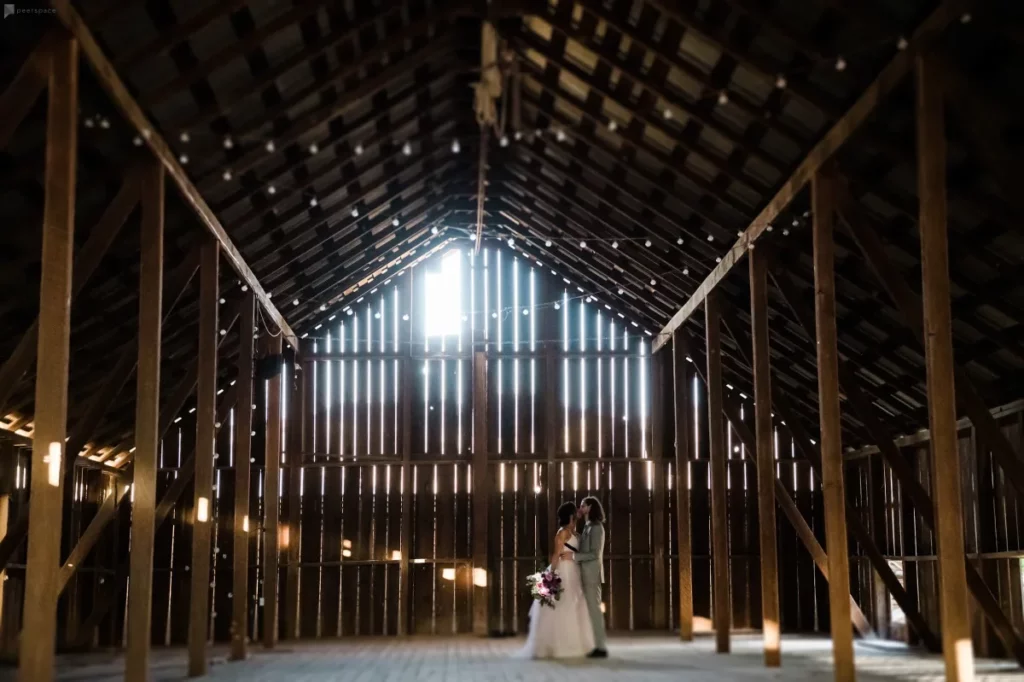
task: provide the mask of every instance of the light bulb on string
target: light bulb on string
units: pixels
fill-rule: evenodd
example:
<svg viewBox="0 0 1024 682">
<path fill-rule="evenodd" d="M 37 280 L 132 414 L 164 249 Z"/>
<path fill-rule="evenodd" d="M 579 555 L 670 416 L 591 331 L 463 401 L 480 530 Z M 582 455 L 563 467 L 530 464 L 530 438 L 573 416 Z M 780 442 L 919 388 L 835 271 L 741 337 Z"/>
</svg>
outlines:
<svg viewBox="0 0 1024 682">
<path fill-rule="evenodd" d="M 311 143 L 308 148 L 309 152 L 311 155 L 315 155 L 318 153 L 319 149 L 317 144 L 315 143 Z"/>
<path fill-rule="evenodd" d="M 558 142 L 562 142 L 566 139 L 566 135 L 564 131 L 560 129 L 559 129 L 556 134 L 556 138 Z"/>
<path fill-rule="evenodd" d="M 104 117 L 100 119 L 100 127 L 103 129 L 108 129 L 110 128 L 110 124 L 109 119 L 108 119 Z"/>
<path fill-rule="evenodd" d="M 901 36 L 897 43 L 897 50 L 903 51 L 907 49 L 909 45 L 909 43 L 905 37 Z"/>
<path fill-rule="evenodd" d="M 545 242 L 545 246 L 549 248 L 552 246 L 552 241 L 550 240 L 546 240 Z"/>
<path fill-rule="evenodd" d="M 617 250 L 619 245 L 617 241 L 613 241 L 612 244 L 612 248 Z"/>
<path fill-rule="evenodd" d="M 608 130 L 611 132 L 615 132 L 617 129 L 617 122 L 613 120 L 610 120 L 607 125 Z"/>
<path fill-rule="evenodd" d="M 845 59 L 840 55 L 835 62 L 835 69 L 840 72 L 844 71 L 847 67 L 847 63 Z"/>
<path fill-rule="evenodd" d="M 359 156 L 363 154 L 364 152 L 364 148 L 362 144 L 358 143 L 355 145 L 354 150 L 355 155 Z"/>
<path fill-rule="evenodd" d="M 222 176 L 224 181 L 228 181 L 232 180 L 233 175 L 230 169 L 225 169 Z"/>
<path fill-rule="evenodd" d="M 668 108 L 667 108 L 663 110 L 663 118 L 666 120 L 671 120 L 673 117 L 672 111 Z"/>
<path fill-rule="evenodd" d="M 461 147 L 458 139 L 453 139 L 451 146 L 451 153 L 457 154 L 461 152 Z"/>
<path fill-rule="evenodd" d="M 719 93 L 717 101 L 719 105 L 726 105 L 729 101 L 729 97 L 727 91 L 723 91 Z"/>
<path fill-rule="evenodd" d="M 402 153 L 406 156 L 410 156 L 412 153 L 412 149 L 411 145 L 408 141 L 404 143 L 402 149 Z"/>
<path fill-rule="evenodd" d="M 437 235 L 438 233 L 438 228 L 435 226 L 431 228 L 431 234 L 433 235 Z"/>
<path fill-rule="evenodd" d="M 143 139 L 139 136 L 135 136 L 133 139 L 133 145 L 137 147 L 141 147 L 143 143 Z"/>
<path fill-rule="evenodd" d="M 293 306 L 298 306 L 299 304 L 300 303 L 298 299 L 294 299 L 292 303 L 293 303 Z"/>
<path fill-rule="evenodd" d="M 584 251 L 587 247 L 587 245 L 585 241 L 581 241 L 579 245 L 581 249 L 584 249 Z"/>
<path fill-rule="evenodd" d="M 656 280 L 652 278 L 650 281 L 650 284 L 652 287 L 656 285 Z"/>
<path fill-rule="evenodd" d="M 179 137 L 181 143 L 186 144 L 190 142 L 190 136 L 188 132 L 186 131 L 182 131 Z"/>
<path fill-rule="evenodd" d="M 232 138 L 228 136 L 223 139 L 222 144 L 224 149 L 229 150 L 233 148 L 234 144 Z"/>
<path fill-rule="evenodd" d="M 312 197 L 309 202 L 310 207 L 316 207 L 318 204 L 316 197 Z"/>
<path fill-rule="evenodd" d="M 776 88 L 780 89 L 784 89 L 788 86 L 788 81 L 784 75 L 781 74 L 777 76 L 775 83 Z"/>
<path fill-rule="evenodd" d="M 275 195 L 277 190 L 275 185 L 269 185 L 267 189 L 268 194 L 273 195 Z"/>
<path fill-rule="evenodd" d="M 189 159 L 188 155 L 182 153 L 179 157 L 179 161 L 181 165 L 186 165 L 189 163 Z"/>
<path fill-rule="evenodd" d="M 395 216 L 392 220 L 392 225 L 396 227 L 398 227 L 400 223 L 399 218 Z"/>
<path fill-rule="evenodd" d="M 514 247 L 514 240 L 513 238 L 509 238 L 507 241 L 508 246 L 510 247 Z"/>
<path fill-rule="evenodd" d="M 504 148 L 508 146 L 509 142 L 507 135 L 502 135 L 499 141 L 499 145 Z"/>
<path fill-rule="evenodd" d="M 648 239 L 648 240 L 645 241 L 645 247 L 650 248 L 652 245 L 652 241 Z"/>
<path fill-rule="evenodd" d="M 684 241 L 682 237 L 678 237 L 676 241 L 677 245 L 683 245 Z"/>
<path fill-rule="evenodd" d="M 358 208 L 354 207 L 353 208 L 350 213 L 351 217 L 353 218 L 357 218 L 359 217 L 359 213 Z"/>
<path fill-rule="evenodd" d="M 265 149 L 267 153 L 272 153 L 276 150 L 275 144 L 272 139 L 271 141 L 267 141 L 265 145 Z"/>
</svg>

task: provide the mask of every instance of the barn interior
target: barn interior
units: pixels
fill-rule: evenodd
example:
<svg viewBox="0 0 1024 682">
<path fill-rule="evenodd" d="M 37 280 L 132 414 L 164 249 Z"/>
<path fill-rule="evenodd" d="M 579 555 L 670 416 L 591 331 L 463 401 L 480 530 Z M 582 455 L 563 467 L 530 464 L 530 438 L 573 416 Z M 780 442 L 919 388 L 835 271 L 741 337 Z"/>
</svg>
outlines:
<svg viewBox="0 0 1024 682">
<path fill-rule="evenodd" d="M 1010 0 L 231 0 L 56 0 L 5 6 L 0 35 L 0 671 L 23 679 L 264 679 L 282 679 L 317 664 L 309 679 L 350 679 L 398 664 L 453 680 L 505 675 L 534 601 L 525 579 L 548 564 L 558 505 L 594 494 L 607 510 L 602 612 L 612 637 L 613 671 L 651 680 L 739 665 L 744 675 L 886 679 L 1019 675 L 1024 661 L 1024 172 L 1024 6 Z M 555 669 L 567 679 L 594 679 L 602 663 Z"/>
</svg>

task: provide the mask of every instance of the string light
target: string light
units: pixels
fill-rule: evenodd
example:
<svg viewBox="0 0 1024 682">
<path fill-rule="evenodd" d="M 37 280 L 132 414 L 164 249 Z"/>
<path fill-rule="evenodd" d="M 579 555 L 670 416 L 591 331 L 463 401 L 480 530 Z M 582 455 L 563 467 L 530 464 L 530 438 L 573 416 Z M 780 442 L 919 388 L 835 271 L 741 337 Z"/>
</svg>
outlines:
<svg viewBox="0 0 1024 682">
<path fill-rule="evenodd" d="M 508 139 L 507 135 L 503 135 L 500 139 L 499 141 L 499 145 L 503 148 L 507 147 L 509 143 L 509 139 Z"/>
<path fill-rule="evenodd" d="M 607 125 L 608 130 L 611 132 L 615 132 L 617 129 L 617 122 L 613 120 L 610 120 Z"/>
<path fill-rule="evenodd" d="M 395 216 L 392 220 L 392 225 L 397 228 L 400 224 L 399 218 Z"/>
<path fill-rule="evenodd" d="M 652 245 L 651 239 L 650 241 L 649 239 L 645 241 L 645 247 L 650 248 Z"/>
<path fill-rule="evenodd" d="M 352 218 L 357 218 L 359 217 L 359 213 L 358 208 L 353 207 L 350 214 Z"/>
<path fill-rule="evenodd" d="M 181 165 L 187 165 L 189 162 L 189 157 L 185 154 L 181 154 L 179 157 L 179 161 Z"/>
<path fill-rule="evenodd" d="M 559 129 L 556 133 L 556 138 L 558 142 L 563 142 L 566 138 L 565 132 L 563 130 Z"/>
<path fill-rule="evenodd" d="M 580 248 L 585 250 L 587 247 L 587 245 L 585 241 L 580 241 L 580 245 L 579 243 Z"/>
<path fill-rule="evenodd" d="M 309 202 L 310 207 L 316 207 L 318 204 L 316 197 L 312 197 Z"/>
<path fill-rule="evenodd" d="M 785 76 L 781 74 L 777 76 L 775 84 L 777 89 L 783 89 L 787 88 L 788 82 Z"/>
<path fill-rule="evenodd" d="M 233 177 L 232 173 L 230 169 L 225 169 L 223 173 L 223 177 L 224 181 L 230 181 Z"/>
<path fill-rule="evenodd" d="M 267 190 L 269 195 L 275 195 L 277 190 L 276 189 L 275 185 L 271 184 L 273 185 L 269 185 Z"/>
<path fill-rule="evenodd" d="M 844 71 L 847 67 L 847 63 L 845 59 L 840 55 L 835 62 L 835 69 L 840 72 Z"/>
<path fill-rule="evenodd" d="M 265 146 L 265 150 L 269 153 L 273 153 L 275 150 L 275 143 L 272 141 L 274 140 L 270 140 L 266 142 Z"/>
<path fill-rule="evenodd" d="M 650 284 L 652 287 L 656 285 L 656 280 L 652 278 L 650 281 Z"/>
<path fill-rule="evenodd" d="M 725 91 L 721 91 L 718 96 L 718 105 L 724 105 L 728 104 L 729 100 L 728 93 Z"/>
<path fill-rule="evenodd" d="M 707 237 L 707 241 L 709 242 L 713 242 L 714 240 L 714 236 L 709 234 Z"/>
<path fill-rule="evenodd" d="M 549 239 L 545 241 L 545 246 L 549 248 L 552 246 L 552 241 Z"/>
<path fill-rule="evenodd" d="M 141 147 L 143 143 L 143 139 L 139 136 L 135 136 L 133 139 L 133 145 L 137 147 Z"/>
<path fill-rule="evenodd" d="M 908 41 L 905 37 L 901 36 L 897 44 L 897 49 L 901 51 L 906 50 L 909 45 Z"/>
<path fill-rule="evenodd" d="M 435 226 L 431 228 L 431 234 L 433 235 L 437 235 L 438 233 L 438 228 Z"/>
<path fill-rule="evenodd" d="M 972 15 L 969 13 L 965 13 L 961 16 L 960 20 L 962 24 L 966 24 L 970 23 L 972 19 Z"/>
<path fill-rule="evenodd" d="M 315 143 L 311 143 L 308 148 L 311 155 L 315 155 L 318 153 L 319 149 L 317 144 Z"/>
<path fill-rule="evenodd" d="M 222 144 L 224 149 L 228 150 L 232 149 L 234 145 L 233 141 L 231 137 L 224 137 Z"/>
<path fill-rule="evenodd" d="M 181 143 L 186 144 L 190 142 L 190 136 L 188 132 L 184 131 L 180 134 L 179 138 L 181 142 Z"/>
<path fill-rule="evenodd" d="M 363 145 L 359 143 L 357 143 L 354 149 L 354 151 L 355 155 L 359 156 L 363 154 L 364 150 Z"/>
<path fill-rule="evenodd" d="M 293 302 L 293 306 L 298 306 L 300 302 L 299 301 L 298 299 L 294 299 Z"/>
<path fill-rule="evenodd" d="M 104 117 L 100 121 L 100 127 L 104 129 L 109 129 L 110 127 L 110 123 L 108 119 Z"/>
<path fill-rule="evenodd" d="M 461 147 L 458 139 L 457 138 L 452 141 L 451 148 L 452 153 L 457 154 L 461 152 Z"/>
<path fill-rule="evenodd" d="M 93 128 L 95 125 L 95 123 L 91 117 L 86 117 L 88 118 L 84 119 L 83 124 L 86 128 Z"/>
<path fill-rule="evenodd" d="M 619 242 L 615 241 L 612 244 L 612 248 L 614 249 L 618 249 L 619 244 L 617 243 Z"/>
<path fill-rule="evenodd" d="M 682 237 L 678 237 L 676 241 L 677 245 L 683 245 L 684 241 Z"/>
<path fill-rule="evenodd" d="M 412 153 L 412 149 L 411 145 L 408 141 L 404 143 L 402 149 L 402 153 L 406 156 L 410 156 Z"/>
<path fill-rule="evenodd" d="M 672 111 L 670 109 L 666 108 L 663 112 L 663 116 L 665 120 L 671 120 L 673 117 Z"/>
</svg>

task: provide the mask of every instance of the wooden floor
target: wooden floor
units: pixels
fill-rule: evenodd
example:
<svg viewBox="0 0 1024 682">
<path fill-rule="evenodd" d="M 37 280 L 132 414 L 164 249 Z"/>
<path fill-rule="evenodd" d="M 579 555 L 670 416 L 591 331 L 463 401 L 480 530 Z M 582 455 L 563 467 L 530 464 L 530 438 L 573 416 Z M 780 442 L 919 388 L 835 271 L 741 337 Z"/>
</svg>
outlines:
<svg viewBox="0 0 1024 682">
<path fill-rule="evenodd" d="M 673 638 L 654 636 L 614 638 L 610 641 L 611 658 L 597 663 L 585 660 L 560 662 L 510 660 L 508 656 L 522 644 L 522 640 L 491 640 L 472 638 L 361 639 L 341 642 L 284 645 L 274 654 L 257 653 L 244 663 L 227 663 L 225 650 L 215 648 L 213 665 L 206 679 L 263 682 L 286 680 L 308 682 L 334 680 L 367 682 L 408 680 L 457 682 L 520 681 L 599 682 L 627 679 L 631 682 L 748 680 L 772 679 L 828 681 L 831 677 L 829 640 L 822 638 L 785 637 L 783 641 L 783 668 L 769 672 L 761 665 L 760 638 L 754 634 L 733 637 L 734 652 L 726 657 L 713 653 L 713 638 L 703 637 L 685 646 Z M 942 680 L 942 662 L 939 657 L 920 655 L 893 643 L 857 643 L 858 680 Z M 121 656 L 94 654 L 61 657 L 59 681 L 123 680 L 123 661 Z M 185 652 L 181 650 L 159 650 L 154 653 L 153 681 L 185 680 Z M 977 666 L 979 680 L 1024 680 L 1024 673 L 1010 662 L 981 660 Z M 0 679 L 14 679 L 13 669 L 0 670 Z"/>
</svg>

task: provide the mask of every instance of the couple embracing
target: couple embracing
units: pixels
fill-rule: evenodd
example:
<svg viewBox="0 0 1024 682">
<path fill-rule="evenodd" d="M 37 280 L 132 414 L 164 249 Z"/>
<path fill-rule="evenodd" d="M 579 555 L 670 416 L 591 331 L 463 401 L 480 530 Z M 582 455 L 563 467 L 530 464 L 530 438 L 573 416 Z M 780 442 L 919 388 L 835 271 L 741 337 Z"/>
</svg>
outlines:
<svg viewBox="0 0 1024 682">
<path fill-rule="evenodd" d="M 607 658 L 604 618 L 601 608 L 601 595 L 604 578 L 603 555 L 605 539 L 603 508 L 595 497 L 586 497 L 578 506 L 572 502 L 565 502 L 558 509 L 559 529 L 554 538 L 554 549 L 551 556 L 551 568 L 561 579 L 562 591 L 560 599 L 554 603 L 554 608 L 543 607 L 539 601 L 534 601 L 529 614 L 530 620 L 527 643 L 518 656 L 528 658 L 573 658 L 580 657 Z M 577 526 L 581 521 L 586 523 L 578 533 Z"/>
</svg>

